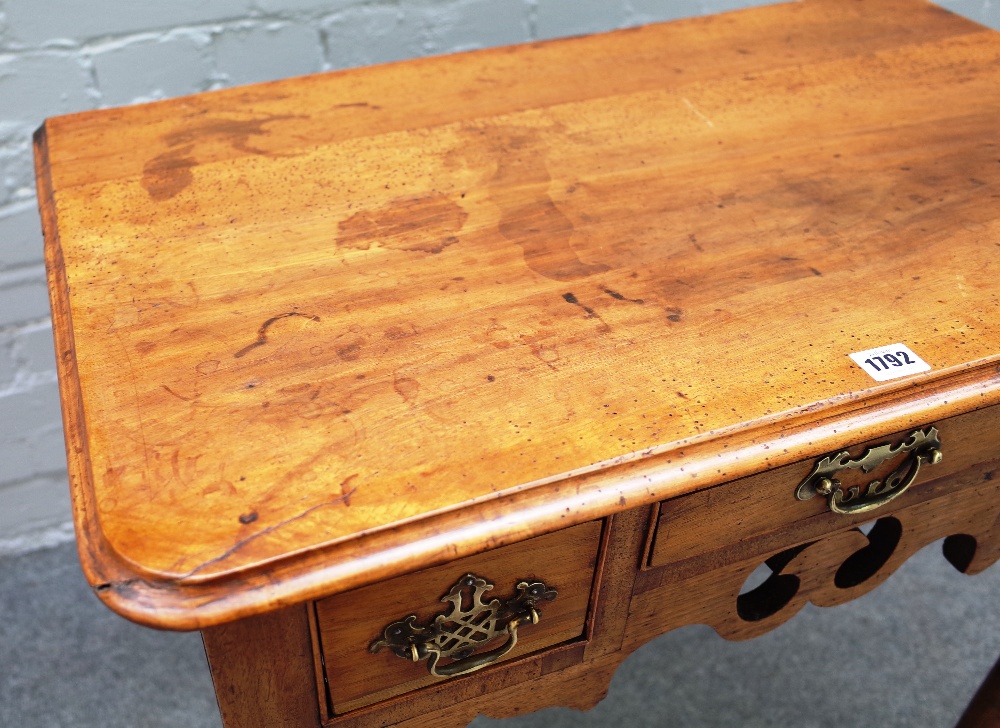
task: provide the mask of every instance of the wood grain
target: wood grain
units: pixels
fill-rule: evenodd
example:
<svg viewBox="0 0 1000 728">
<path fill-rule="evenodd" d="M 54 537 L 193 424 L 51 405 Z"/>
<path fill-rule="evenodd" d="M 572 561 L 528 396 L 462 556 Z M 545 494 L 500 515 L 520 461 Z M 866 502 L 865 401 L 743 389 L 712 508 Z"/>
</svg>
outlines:
<svg viewBox="0 0 1000 728">
<path fill-rule="evenodd" d="M 483 577 L 496 586 L 483 599 L 509 599 L 517 582 L 539 580 L 559 592 L 555 600 L 539 604 L 542 617 L 536 625 L 525 624 L 519 631 L 518 643 L 507 659 L 511 659 L 584 636 L 602 528 L 601 522 L 592 522 L 455 562 L 331 597 L 316 603 L 319 629 L 335 713 L 341 714 L 443 680 L 429 675 L 426 661 L 414 662 L 401 659 L 386 649 L 374 655 L 367 650 L 388 625 L 413 614 L 421 626 L 449 609 L 440 600 L 463 575 L 470 573 Z M 492 642 L 478 652 L 499 646 Z"/>
<path fill-rule="evenodd" d="M 367 728 L 371 726 L 399 725 L 409 728 L 439 726 L 446 728 L 464 726 L 479 714 L 497 718 L 511 717 L 558 705 L 580 710 L 592 709 L 606 693 L 612 673 L 626 653 L 613 653 L 600 659 L 583 662 L 569 660 L 578 654 L 578 645 L 554 649 L 550 654 L 531 656 L 499 665 L 477 675 L 455 678 L 442 683 L 334 718 L 326 725 L 338 728 Z M 545 664 L 561 657 L 568 662 L 561 670 L 544 672 Z"/>
<path fill-rule="evenodd" d="M 740 542 L 759 540 L 767 534 L 790 524 L 810 524 L 821 531 L 835 530 L 838 523 L 856 525 L 871 520 L 872 514 L 845 516 L 830 512 L 825 498 L 817 497 L 804 501 L 794 500 L 795 489 L 811 472 L 816 460 L 810 459 L 662 503 L 648 565 L 653 567 L 684 560 Z M 944 458 L 939 465 L 923 467 L 913 486 L 896 501 L 890 511 L 938 495 L 937 482 L 982 464 L 990 471 L 1000 460 L 1000 443 L 982 437 L 982 433 L 996 431 L 1000 426 L 1000 408 L 993 407 L 933 423 L 940 434 Z M 901 455 L 871 473 L 844 471 L 839 476 L 846 486 L 864 485 L 874 479 L 881 478 L 899 466 L 905 456 Z M 857 458 L 868 448 L 882 444 L 904 442 L 912 429 L 867 442 L 860 442 L 849 450 Z"/>
<path fill-rule="evenodd" d="M 600 576 L 600 584 L 594 612 L 593 636 L 586 648 L 587 661 L 593 661 L 596 657 L 619 651 L 624 637 L 629 604 L 634 587 L 637 570 L 640 565 L 647 533 L 651 530 L 650 523 L 651 507 L 641 507 L 613 515 L 611 519 L 607 551 Z"/>
<path fill-rule="evenodd" d="M 319 700 L 317 695 L 307 611 L 303 604 L 256 617 L 201 631 L 224 724 L 233 728 L 320 728 Z"/>
<path fill-rule="evenodd" d="M 328 595 L 794 462 L 808 456 L 1000 402 L 1000 305 L 995 292 L 1000 174 L 994 124 L 1000 112 L 1000 36 L 920 1 L 841 3 L 811 0 L 585 38 L 356 70 L 49 120 L 35 141 L 78 528 L 87 576 L 102 600 L 132 619 L 166 628 L 195 629 Z M 933 366 L 927 374 L 878 385 L 846 358 L 849 352 L 903 340 Z"/>
</svg>

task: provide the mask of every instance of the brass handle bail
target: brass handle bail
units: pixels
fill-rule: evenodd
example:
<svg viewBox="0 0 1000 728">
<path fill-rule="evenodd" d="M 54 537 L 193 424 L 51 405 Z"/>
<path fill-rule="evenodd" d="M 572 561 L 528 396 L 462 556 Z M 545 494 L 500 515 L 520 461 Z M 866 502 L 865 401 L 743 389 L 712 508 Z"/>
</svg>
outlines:
<svg viewBox="0 0 1000 728">
<path fill-rule="evenodd" d="M 558 593 L 540 581 L 517 583 L 515 596 L 505 602 L 495 598 L 484 604 L 482 596 L 495 585 L 473 574 L 467 574 L 459 580 L 441 600 L 451 604 L 450 611 L 438 615 L 426 626 L 416 625 L 416 615 L 411 615 L 386 627 L 381 638 L 371 643 L 369 650 L 375 654 L 383 647 L 389 647 L 397 656 L 417 662 L 427 658 L 429 674 L 440 677 L 448 677 L 466 674 L 479 670 L 501 659 L 513 650 L 518 641 L 518 628 L 523 622 L 538 623 L 541 615 L 536 606 L 540 600 L 552 601 Z M 486 652 L 474 654 L 475 649 L 506 634 L 508 638 L 502 645 Z M 441 659 L 452 660 L 443 665 Z M 463 610 L 463 603 L 472 605 Z"/>
<path fill-rule="evenodd" d="M 847 450 L 823 458 L 818 461 L 809 475 L 796 489 L 796 497 L 800 500 L 806 500 L 818 494 L 826 497 L 831 511 L 845 516 L 868 512 L 884 506 L 902 495 L 915 481 L 924 462 L 933 465 L 940 463 L 943 457 L 939 435 L 935 427 L 930 427 L 925 430 L 915 430 L 901 443 L 895 445 L 888 443 L 867 450 L 860 458 L 852 459 Z M 909 453 L 899 466 L 884 480 L 873 480 L 862 490 L 861 486 L 851 486 L 845 490 L 840 480 L 835 477 L 840 471 L 858 469 L 866 473 L 871 472 L 887 461 L 903 453 Z"/>
</svg>

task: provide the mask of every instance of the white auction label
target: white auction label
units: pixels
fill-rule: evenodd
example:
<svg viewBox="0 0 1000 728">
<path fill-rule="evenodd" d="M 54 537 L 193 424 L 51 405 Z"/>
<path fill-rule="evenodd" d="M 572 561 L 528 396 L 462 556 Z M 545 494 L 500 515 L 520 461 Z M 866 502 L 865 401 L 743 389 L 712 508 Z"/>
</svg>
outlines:
<svg viewBox="0 0 1000 728">
<path fill-rule="evenodd" d="M 860 367 L 877 381 L 886 381 L 930 370 L 930 366 L 904 344 L 898 343 L 849 354 L 850 358 Z"/>
</svg>

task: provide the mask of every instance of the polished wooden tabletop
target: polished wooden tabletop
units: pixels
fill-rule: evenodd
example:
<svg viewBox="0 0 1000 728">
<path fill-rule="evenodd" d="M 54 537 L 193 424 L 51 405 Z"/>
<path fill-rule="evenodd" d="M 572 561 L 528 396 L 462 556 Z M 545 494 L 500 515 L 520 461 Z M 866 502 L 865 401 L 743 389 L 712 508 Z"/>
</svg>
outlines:
<svg viewBox="0 0 1000 728">
<path fill-rule="evenodd" d="M 1000 35 L 918 0 L 844 2 L 809 0 L 592 36 L 337 72 L 47 120 L 35 138 L 76 515 L 86 573 L 103 599 L 131 618 L 166 627 L 193 628 L 259 612 L 714 484 L 870 436 L 997 401 L 1000 209 Z M 847 355 L 901 342 L 930 365 L 929 371 L 879 383 Z"/>
</svg>

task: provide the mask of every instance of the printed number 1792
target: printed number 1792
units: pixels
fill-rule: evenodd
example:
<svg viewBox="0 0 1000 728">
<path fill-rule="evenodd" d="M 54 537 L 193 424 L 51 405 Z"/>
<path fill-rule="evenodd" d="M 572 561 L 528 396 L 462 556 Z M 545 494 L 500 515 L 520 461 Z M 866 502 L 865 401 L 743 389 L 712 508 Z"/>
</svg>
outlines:
<svg viewBox="0 0 1000 728">
<path fill-rule="evenodd" d="M 886 353 L 880 356 L 873 356 L 864 360 L 864 363 L 872 367 L 876 372 L 889 369 L 890 366 L 899 367 L 906 365 L 911 365 L 917 363 L 910 359 L 907 353 L 903 351 L 899 351 L 894 354 Z"/>
<path fill-rule="evenodd" d="M 850 358 L 872 378 L 880 382 L 908 376 L 930 370 L 930 365 L 904 343 L 896 343 L 869 349 L 864 351 L 851 353 Z"/>
</svg>

